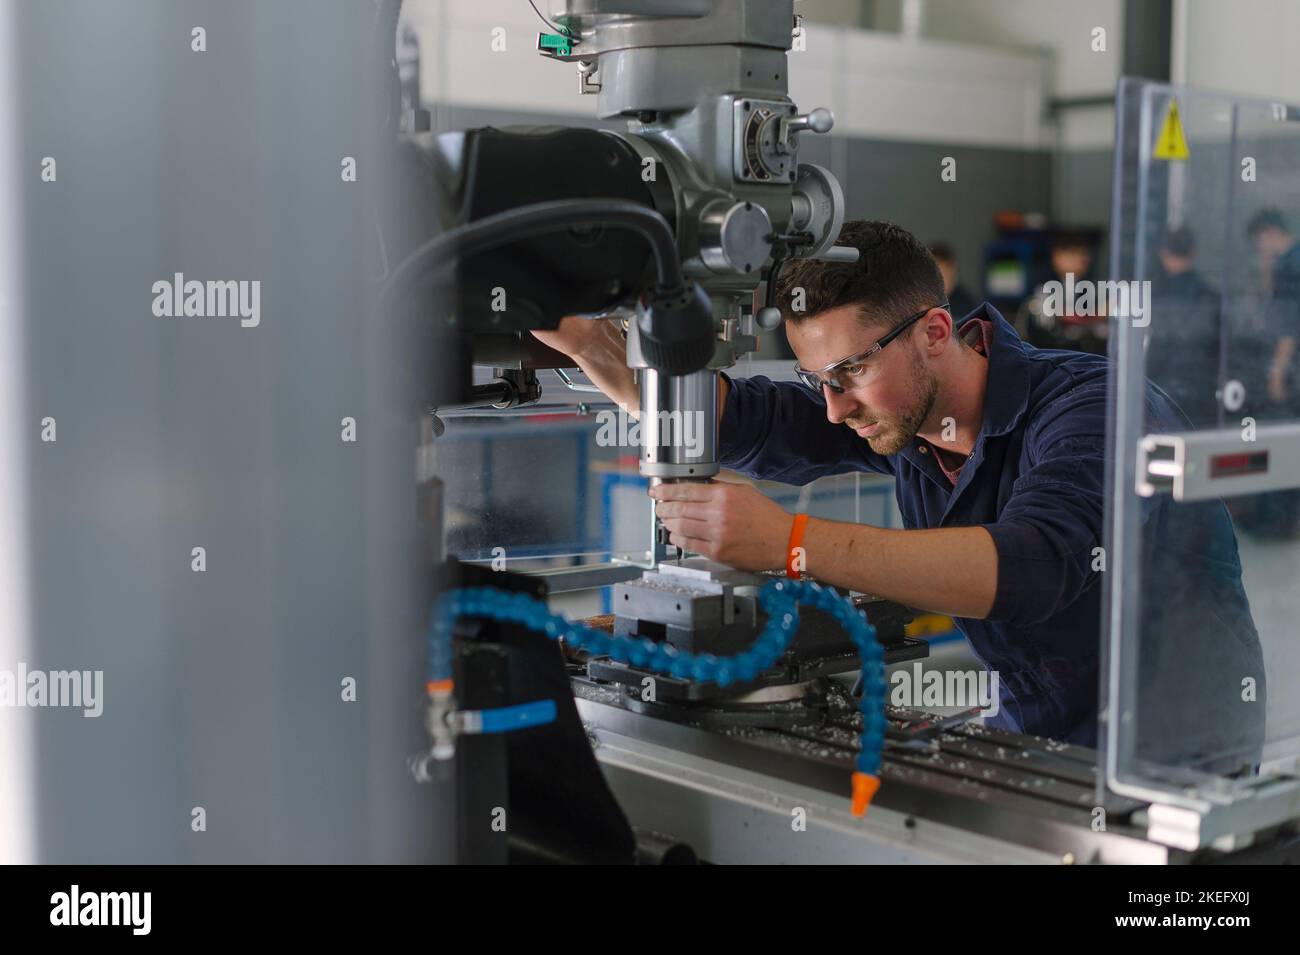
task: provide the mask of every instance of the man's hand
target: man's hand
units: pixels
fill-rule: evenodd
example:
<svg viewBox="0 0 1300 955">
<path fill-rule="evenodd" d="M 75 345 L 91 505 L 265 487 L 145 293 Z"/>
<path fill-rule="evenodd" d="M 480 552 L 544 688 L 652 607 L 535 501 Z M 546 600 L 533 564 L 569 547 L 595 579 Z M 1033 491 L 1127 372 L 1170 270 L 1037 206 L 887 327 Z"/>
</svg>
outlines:
<svg viewBox="0 0 1300 955">
<path fill-rule="evenodd" d="M 1287 377 L 1286 368 L 1275 365 L 1270 368 L 1267 384 L 1269 397 L 1276 403 L 1284 403 L 1287 399 Z"/>
<path fill-rule="evenodd" d="M 785 568 L 793 517 L 756 489 L 744 484 L 715 481 L 709 483 L 689 482 L 659 485 L 650 489 L 650 496 L 656 500 L 656 512 L 671 534 L 671 543 L 740 570 L 757 571 Z"/>
<path fill-rule="evenodd" d="M 1267 382 L 1268 395 L 1274 402 L 1283 403 L 1288 399 L 1288 373 L 1297 352 L 1297 339 L 1291 336 L 1282 336 L 1276 344 Z"/>
<path fill-rule="evenodd" d="M 985 526 L 898 530 L 810 518 L 803 537 L 806 563 L 803 569 L 824 585 L 871 594 L 924 610 L 977 619 L 984 618 L 992 611 L 997 595 L 999 552 L 990 531 Z M 708 483 L 687 482 L 660 485 L 650 490 L 658 515 L 670 531 L 672 543 L 741 570 L 757 571 L 784 569 L 794 517 L 751 486 L 715 481 Z"/>
<path fill-rule="evenodd" d="M 601 391 L 627 413 L 636 417 L 640 415 L 640 395 L 637 381 L 631 369 L 627 367 L 626 340 L 618 319 L 586 319 L 576 316 L 564 316 L 555 330 L 532 330 L 532 334 L 544 344 L 568 355 Z M 719 427 L 725 411 L 729 387 L 724 376 L 718 375 L 717 415 Z"/>
<path fill-rule="evenodd" d="M 617 328 L 612 326 L 613 319 L 586 319 L 576 316 L 566 316 L 561 319 L 555 330 L 532 330 L 532 334 L 545 345 L 562 352 L 577 361 L 583 358 L 598 343 L 605 340 L 612 340 L 610 336 L 611 332 L 621 338 Z"/>
<path fill-rule="evenodd" d="M 603 393 L 631 415 L 639 414 L 639 391 L 633 372 L 626 365 L 626 343 L 619 323 L 613 319 L 587 319 L 575 316 L 566 316 L 561 319 L 557 328 L 549 331 L 533 330 L 532 334 L 541 342 L 568 355 Z"/>
</svg>

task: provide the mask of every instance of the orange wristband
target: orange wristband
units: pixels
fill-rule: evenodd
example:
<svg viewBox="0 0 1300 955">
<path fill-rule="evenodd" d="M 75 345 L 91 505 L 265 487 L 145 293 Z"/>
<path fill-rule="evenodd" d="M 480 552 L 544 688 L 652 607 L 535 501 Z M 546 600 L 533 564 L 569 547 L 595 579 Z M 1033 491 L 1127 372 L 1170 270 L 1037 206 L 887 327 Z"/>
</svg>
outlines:
<svg viewBox="0 0 1300 955">
<path fill-rule="evenodd" d="M 808 514 L 799 514 L 795 516 L 789 540 L 787 552 L 786 575 L 790 578 L 798 578 L 800 573 L 795 567 L 796 549 L 800 547 L 808 519 Z"/>
</svg>

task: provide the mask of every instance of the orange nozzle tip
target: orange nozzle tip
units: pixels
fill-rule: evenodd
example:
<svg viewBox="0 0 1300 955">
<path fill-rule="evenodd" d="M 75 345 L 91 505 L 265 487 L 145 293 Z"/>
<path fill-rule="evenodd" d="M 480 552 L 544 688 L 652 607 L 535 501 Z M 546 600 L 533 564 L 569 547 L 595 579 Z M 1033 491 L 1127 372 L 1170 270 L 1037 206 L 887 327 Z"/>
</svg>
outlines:
<svg viewBox="0 0 1300 955">
<path fill-rule="evenodd" d="M 852 812 L 854 816 L 863 816 L 880 786 L 880 779 L 876 776 L 861 772 L 854 772 L 852 778 Z"/>
<path fill-rule="evenodd" d="M 430 681 L 426 683 L 426 691 L 431 695 L 438 692 L 450 692 L 453 688 L 453 680 L 447 678 L 446 680 Z"/>
</svg>

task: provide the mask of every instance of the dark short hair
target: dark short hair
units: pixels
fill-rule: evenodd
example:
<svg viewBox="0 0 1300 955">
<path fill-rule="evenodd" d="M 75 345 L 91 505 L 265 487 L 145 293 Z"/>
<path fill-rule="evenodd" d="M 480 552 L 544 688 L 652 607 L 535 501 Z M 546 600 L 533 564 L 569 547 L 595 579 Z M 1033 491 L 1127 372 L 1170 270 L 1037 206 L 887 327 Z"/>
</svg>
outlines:
<svg viewBox="0 0 1300 955">
<path fill-rule="evenodd" d="M 1253 239 L 1267 229 L 1275 229 L 1284 233 L 1289 232 L 1285 218 L 1281 211 L 1275 207 L 1268 207 L 1258 211 L 1250 220 L 1247 226 L 1247 234 L 1249 238 Z"/>
<path fill-rule="evenodd" d="M 928 249 L 936 261 L 951 263 L 955 264 L 956 258 L 955 253 L 951 245 L 946 242 L 940 241 L 929 243 Z"/>
<path fill-rule="evenodd" d="M 1053 233 L 1050 242 L 1050 250 L 1055 251 L 1065 249 L 1084 249 L 1090 253 L 1094 250 L 1094 243 L 1091 235 L 1082 229 L 1060 229 Z"/>
<path fill-rule="evenodd" d="M 1191 257 L 1195 251 L 1195 240 L 1192 231 L 1186 227 L 1178 227 L 1167 232 L 1162 240 L 1161 249 L 1173 255 L 1181 257 Z"/>
<path fill-rule="evenodd" d="M 837 307 L 857 305 L 865 323 L 884 323 L 892 329 L 923 308 L 943 306 L 945 299 L 943 280 L 933 256 L 914 235 L 897 225 L 882 221 L 852 220 L 845 223 L 836 244 L 856 248 L 860 256 L 854 264 L 803 259 L 788 263 L 777 281 L 777 304 L 784 317 L 795 323 Z M 796 313 L 791 306 L 796 288 L 804 289 L 804 309 Z"/>
</svg>

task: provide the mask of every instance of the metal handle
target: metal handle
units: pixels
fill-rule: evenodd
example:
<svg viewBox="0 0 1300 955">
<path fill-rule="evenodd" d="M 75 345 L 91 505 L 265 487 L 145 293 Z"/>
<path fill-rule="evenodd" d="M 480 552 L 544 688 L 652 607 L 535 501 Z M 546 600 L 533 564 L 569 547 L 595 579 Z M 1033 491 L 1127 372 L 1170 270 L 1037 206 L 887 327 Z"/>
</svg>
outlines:
<svg viewBox="0 0 1300 955">
<path fill-rule="evenodd" d="M 808 113 L 795 116 L 786 121 L 786 128 L 788 134 L 810 131 L 817 133 L 828 133 L 833 127 L 835 121 L 832 113 L 828 108 L 820 107 L 814 109 Z"/>
</svg>

